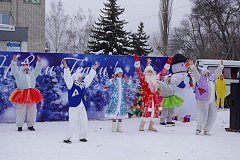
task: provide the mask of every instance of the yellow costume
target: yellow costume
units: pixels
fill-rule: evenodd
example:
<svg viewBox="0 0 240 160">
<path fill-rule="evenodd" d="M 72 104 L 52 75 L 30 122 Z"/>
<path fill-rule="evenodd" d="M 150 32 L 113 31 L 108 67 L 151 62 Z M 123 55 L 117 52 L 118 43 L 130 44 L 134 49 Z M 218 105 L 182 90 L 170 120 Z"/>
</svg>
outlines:
<svg viewBox="0 0 240 160">
<path fill-rule="evenodd" d="M 221 109 L 222 108 L 224 108 L 224 102 L 226 94 L 226 85 L 223 74 L 217 79 L 216 84 L 216 91 L 217 97 L 217 101 L 216 105 L 218 109 L 220 104 Z"/>
</svg>

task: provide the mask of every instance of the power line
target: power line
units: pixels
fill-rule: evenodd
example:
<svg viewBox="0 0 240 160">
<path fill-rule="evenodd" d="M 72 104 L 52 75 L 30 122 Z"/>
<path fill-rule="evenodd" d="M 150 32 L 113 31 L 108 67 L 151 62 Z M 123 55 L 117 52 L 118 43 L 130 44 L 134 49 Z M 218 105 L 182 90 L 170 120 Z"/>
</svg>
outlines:
<svg viewBox="0 0 240 160">
<path fill-rule="evenodd" d="M 129 25 L 127 24 L 137 21 L 144 20 L 142 19 L 147 19 L 152 17 L 159 16 L 159 14 L 153 14 L 155 15 L 151 15 L 144 17 L 140 18 L 131 20 L 125 25 Z M 191 4 L 190 3 L 185 5 L 172 9 L 172 11 L 179 9 L 184 8 L 188 6 L 193 5 Z"/>
</svg>

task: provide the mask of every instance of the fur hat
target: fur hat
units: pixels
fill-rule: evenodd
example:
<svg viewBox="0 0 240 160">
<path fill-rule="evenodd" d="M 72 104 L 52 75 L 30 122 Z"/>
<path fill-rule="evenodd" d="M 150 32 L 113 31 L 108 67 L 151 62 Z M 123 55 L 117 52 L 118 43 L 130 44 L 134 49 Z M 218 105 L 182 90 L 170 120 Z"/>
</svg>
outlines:
<svg viewBox="0 0 240 160">
<path fill-rule="evenodd" d="M 152 71 L 154 74 L 154 70 L 152 66 L 150 65 L 149 65 L 145 68 L 144 73 L 145 75 L 148 71 Z"/>
<path fill-rule="evenodd" d="M 26 69 L 30 69 L 29 66 L 29 61 L 27 60 L 28 61 L 21 62 L 21 65 L 20 70 L 23 71 Z"/>
<path fill-rule="evenodd" d="M 115 75 L 117 75 L 119 73 L 123 73 L 123 70 L 119 67 L 118 66 L 115 70 Z"/>
</svg>

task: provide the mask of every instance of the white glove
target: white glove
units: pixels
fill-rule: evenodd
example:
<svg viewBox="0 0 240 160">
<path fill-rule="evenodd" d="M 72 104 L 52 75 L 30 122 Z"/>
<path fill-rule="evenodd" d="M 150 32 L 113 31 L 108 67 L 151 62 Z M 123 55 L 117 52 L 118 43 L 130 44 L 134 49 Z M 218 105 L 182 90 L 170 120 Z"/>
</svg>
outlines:
<svg viewBox="0 0 240 160">
<path fill-rule="evenodd" d="M 134 64 L 135 68 L 139 68 L 140 66 L 140 61 L 136 61 Z"/>
<path fill-rule="evenodd" d="M 170 64 L 165 64 L 164 67 L 167 71 L 168 70 L 170 69 Z"/>
</svg>

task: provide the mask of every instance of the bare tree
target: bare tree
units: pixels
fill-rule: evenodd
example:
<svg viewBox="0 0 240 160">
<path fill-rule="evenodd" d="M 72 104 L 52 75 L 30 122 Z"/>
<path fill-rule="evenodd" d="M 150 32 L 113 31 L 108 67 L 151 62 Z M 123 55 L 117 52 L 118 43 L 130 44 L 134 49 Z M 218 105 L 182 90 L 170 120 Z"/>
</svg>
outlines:
<svg viewBox="0 0 240 160">
<path fill-rule="evenodd" d="M 64 52 L 64 49 L 66 44 L 66 40 L 65 38 L 69 20 L 69 16 L 67 15 L 65 15 L 63 5 L 61 0 L 60 0 L 56 2 L 54 1 L 52 1 L 50 5 L 51 7 L 50 13 L 46 16 L 46 40 L 49 44 L 50 50 L 52 52 L 58 53 L 59 52 Z"/>
<path fill-rule="evenodd" d="M 160 0 L 160 9 L 159 13 L 160 25 L 161 43 L 162 53 L 163 55 L 167 55 L 168 51 L 168 42 L 169 38 L 170 24 L 171 19 L 172 15 L 172 6 L 173 0 Z"/>
<path fill-rule="evenodd" d="M 71 17 L 70 18 L 70 23 L 69 28 L 68 28 L 66 33 L 67 39 L 68 44 L 67 44 L 65 49 L 67 52 L 74 53 L 85 53 L 88 49 L 87 45 L 90 38 L 91 29 L 94 23 L 94 19 L 92 15 L 90 10 L 87 12 L 89 12 L 87 17 L 84 13 L 80 7 L 77 12 Z"/>
<path fill-rule="evenodd" d="M 88 10 L 88 15 L 84 14 L 81 8 L 78 9 L 76 13 L 71 16 L 68 15 L 64 13 L 64 10 L 63 5 L 61 0 L 56 1 L 52 1 L 51 4 L 51 9 L 50 13 L 46 16 L 46 42 L 51 52 L 55 52 L 57 53 L 61 52 L 78 53 L 86 53 L 88 50 L 88 42 L 90 38 L 90 35 L 92 27 L 94 23 L 94 18 L 90 10 Z"/>
<path fill-rule="evenodd" d="M 182 22 L 180 26 L 174 29 L 171 35 L 170 48 L 172 52 L 181 52 L 186 55 L 192 56 L 198 58 L 212 58 L 233 59 L 240 60 L 240 46 L 239 48 L 240 40 L 240 9 L 239 0 L 193 0 L 194 4 L 191 15 L 186 19 Z"/>
<path fill-rule="evenodd" d="M 179 53 L 181 53 L 187 56 L 188 57 L 192 56 L 193 57 L 197 57 L 199 53 L 197 49 L 196 51 L 196 46 L 193 44 L 196 44 L 196 42 L 194 42 L 195 37 L 194 39 L 193 32 L 191 31 L 195 31 L 191 28 L 192 26 L 189 20 L 184 20 L 181 22 L 181 26 L 179 27 L 174 28 L 172 32 L 169 44 L 169 50 L 170 50 L 172 54 Z"/>
<path fill-rule="evenodd" d="M 156 50 L 160 52 L 162 51 L 161 46 L 161 41 L 160 32 L 156 31 L 157 32 L 153 32 L 150 36 L 149 40 L 149 44 L 153 50 Z"/>
<path fill-rule="evenodd" d="M 237 27 L 236 28 L 236 23 L 239 21 L 237 17 L 238 14 L 239 16 L 240 9 L 239 0 L 203 0 L 205 1 L 199 0 L 194 0 L 195 7 L 193 9 L 193 13 L 198 15 L 199 19 L 206 28 L 206 31 L 215 37 L 220 41 L 220 45 L 224 48 L 222 48 L 221 56 L 222 56 L 228 59 L 235 59 L 235 45 L 237 41 L 236 35 L 239 33 L 237 28 L 239 27 L 239 23 Z"/>
<path fill-rule="evenodd" d="M 81 41 L 82 51 L 83 53 L 87 53 L 89 50 L 88 43 L 91 39 L 91 35 L 95 20 L 95 18 L 91 12 L 91 10 L 88 11 L 88 16 L 85 24 L 83 28 L 82 37 Z"/>
</svg>

